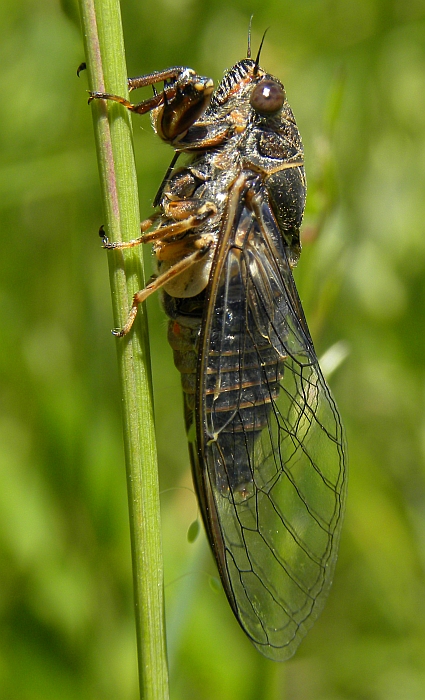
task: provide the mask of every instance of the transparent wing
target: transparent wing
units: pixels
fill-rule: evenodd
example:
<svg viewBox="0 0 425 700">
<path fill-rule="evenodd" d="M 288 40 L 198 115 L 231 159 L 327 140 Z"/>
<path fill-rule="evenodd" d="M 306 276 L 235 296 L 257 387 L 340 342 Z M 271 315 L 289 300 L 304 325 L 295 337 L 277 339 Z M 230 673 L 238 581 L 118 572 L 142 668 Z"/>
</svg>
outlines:
<svg viewBox="0 0 425 700">
<path fill-rule="evenodd" d="M 269 658 L 283 660 L 290 657 L 322 609 L 332 580 L 344 505 L 346 475 L 343 431 L 337 408 L 320 370 L 293 280 L 282 237 L 270 208 L 259 198 L 252 210 L 243 205 L 234 216 L 227 239 L 217 254 L 209 292 L 210 312 L 205 317 L 201 342 L 198 387 L 198 451 L 199 465 L 196 478 L 204 519 L 228 599 L 242 627 L 260 651 Z"/>
</svg>

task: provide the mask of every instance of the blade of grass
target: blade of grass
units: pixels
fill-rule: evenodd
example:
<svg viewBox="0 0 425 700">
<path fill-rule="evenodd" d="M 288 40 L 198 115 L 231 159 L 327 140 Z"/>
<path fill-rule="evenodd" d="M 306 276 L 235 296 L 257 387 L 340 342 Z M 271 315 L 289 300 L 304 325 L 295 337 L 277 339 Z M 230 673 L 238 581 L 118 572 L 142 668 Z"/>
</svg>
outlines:
<svg viewBox="0 0 425 700">
<path fill-rule="evenodd" d="M 147 323 L 145 308 L 141 308 L 130 336 L 117 340 L 118 361 L 121 383 L 133 571 L 140 691 L 143 700 L 165 700 L 169 697 L 164 622 L 162 552 L 161 547 L 158 473 L 157 468 Z M 133 151 L 130 115 L 120 104 L 93 101 L 92 108 L 107 237 L 115 241 L 128 240 L 139 236 L 140 224 L 136 175 Z M 119 0 L 79 0 L 90 89 L 127 96 L 126 70 Z M 144 286 L 140 249 L 131 249 L 123 254 L 119 251 L 110 251 L 108 255 L 114 319 L 115 327 L 121 327 L 125 321 L 133 293 Z"/>
</svg>

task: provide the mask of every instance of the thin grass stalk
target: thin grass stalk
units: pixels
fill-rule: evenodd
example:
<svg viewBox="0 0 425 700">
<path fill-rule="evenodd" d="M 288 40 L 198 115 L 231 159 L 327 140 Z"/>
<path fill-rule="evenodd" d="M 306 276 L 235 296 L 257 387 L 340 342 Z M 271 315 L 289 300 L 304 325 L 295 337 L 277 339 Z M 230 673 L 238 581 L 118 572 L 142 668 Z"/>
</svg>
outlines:
<svg viewBox="0 0 425 700">
<path fill-rule="evenodd" d="M 116 340 L 122 399 L 123 427 L 127 478 L 133 572 L 140 693 L 142 700 L 165 700 L 169 697 L 164 620 L 162 551 L 161 547 L 159 491 L 146 309 L 141 307 L 131 333 L 126 338 Z M 110 240 L 123 241 L 138 237 L 140 229 L 139 205 L 130 116 L 121 105 L 96 100 L 92 104 L 94 127 L 103 204 L 105 229 Z M 127 96 L 126 69 L 119 0 L 79 0 L 90 90 Z M 109 250 L 108 258 L 114 321 L 115 327 L 122 327 L 126 318 L 134 292 L 145 286 L 140 247 L 123 252 Z"/>
</svg>

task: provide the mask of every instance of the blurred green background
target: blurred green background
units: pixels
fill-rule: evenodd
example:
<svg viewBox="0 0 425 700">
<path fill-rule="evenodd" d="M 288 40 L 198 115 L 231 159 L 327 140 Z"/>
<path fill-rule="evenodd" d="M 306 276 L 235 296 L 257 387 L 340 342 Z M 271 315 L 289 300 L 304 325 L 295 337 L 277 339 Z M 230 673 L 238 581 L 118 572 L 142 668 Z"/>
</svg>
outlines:
<svg viewBox="0 0 425 700">
<path fill-rule="evenodd" d="M 222 594 L 210 584 L 215 571 L 202 533 L 193 545 L 187 542 L 187 531 L 198 512 L 191 482 L 181 406 L 180 383 L 166 340 L 166 321 L 156 298 L 149 303 L 161 489 L 172 700 L 422 700 L 425 696 L 425 285 L 425 5 L 421 0 L 211 0 L 121 0 L 130 76 L 184 63 L 218 82 L 224 71 L 245 55 L 249 15 L 254 12 L 253 47 L 257 47 L 263 31 L 269 25 L 261 65 L 282 79 L 304 140 L 309 193 L 297 283 L 319 356 L 336 343 L 350 353 L 329 379 L 347 429 L 350 463 L 348 504 L 335 580 L 326 609 L 291 661 L 279 665 L 260 657 L 238 627 Z M 74 5 L 53 0 L 3 0 L 0 7 L 2 112 L 0 133 L 1 299 L 0 510 L 0 697 L 4 700 L 137 700 L 137 684 L 128 523 L 117 375 L 106 257 L 96 236 L 102 217 L 86 77 L 74 75 L 84 56 Z M 146 117 L 133 119 L 143 218 L 149 214 L 152 200 L 171 157 L 171 149 L 157 140 Z"/>
</svg>

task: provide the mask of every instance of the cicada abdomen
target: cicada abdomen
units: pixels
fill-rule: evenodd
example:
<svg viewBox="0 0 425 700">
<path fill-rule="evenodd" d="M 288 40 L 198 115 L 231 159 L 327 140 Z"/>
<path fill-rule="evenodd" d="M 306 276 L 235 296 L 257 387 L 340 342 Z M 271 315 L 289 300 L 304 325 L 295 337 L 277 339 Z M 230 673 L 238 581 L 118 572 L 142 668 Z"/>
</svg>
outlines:
<svg viewBox="0 0 425 700">
<path fill-rule="evenodd" d="M 151 111 L 156 133 L 190 158 L 184 167 L 175 169 L 175 158 L 157 197 L 159 208 L 156 217 L 142 224 L 142 237 L 127 244 L 107 243 L 107 247 L 124 247 L 153 241 L 159 275 L 135 296 L 126 326 L 115 334 L 124 336 L 130 329 L 140 303 L 152 292 L 161 288 L 176 366 L 181 373 L 193 474 L 204 523 L 229 603 L 246 634 L 264 655 L 275 660 L 289 659 L 323 607 L 333 577 L 345 499 L 346 473 L 343 429 L 334 400 L 320 370 L 291 271 L 300 255 L 299 231 L 304 209 L 306 187 L 301 139 L 281 81 L 261 69 L 258 61 L 247 57 L 230 69 L 212 95 L 212 82 L 188 69 L 176 68 L 129 81 L 132 88 L 164 80 L 164 91 L 137 106 L 115 96 L 96 93 L 91 97 L 113 99 L 140 113 Z"/>
</svg>

